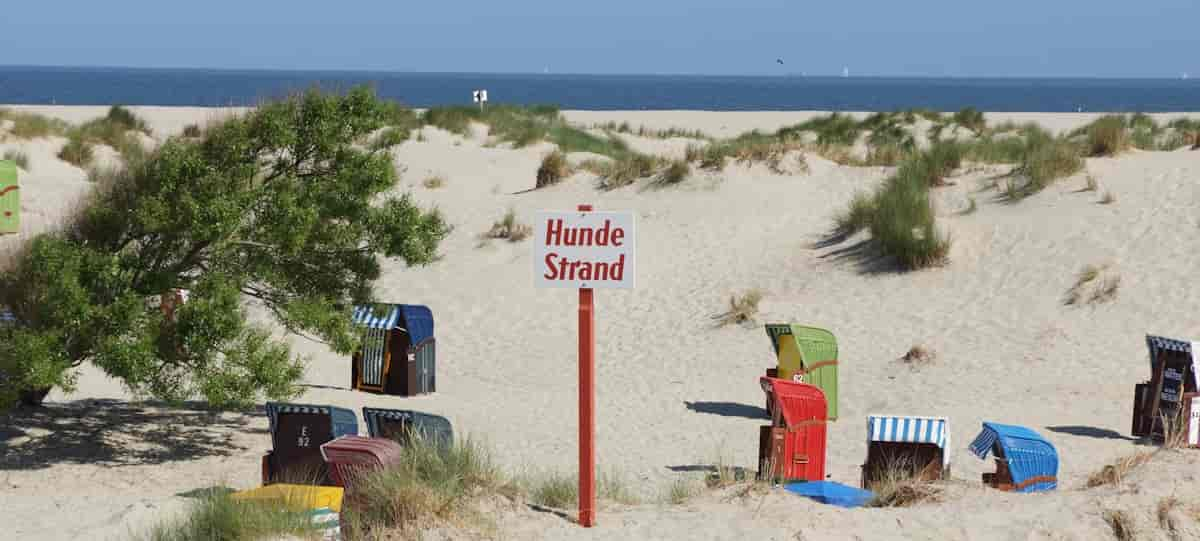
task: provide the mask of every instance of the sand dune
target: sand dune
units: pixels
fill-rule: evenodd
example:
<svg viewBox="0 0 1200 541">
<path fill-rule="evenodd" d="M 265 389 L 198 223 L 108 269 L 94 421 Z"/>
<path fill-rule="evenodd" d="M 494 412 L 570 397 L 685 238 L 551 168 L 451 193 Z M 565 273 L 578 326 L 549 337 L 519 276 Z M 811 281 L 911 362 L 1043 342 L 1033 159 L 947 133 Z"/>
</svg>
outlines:
<svg viewBox="0 0 1200 541">
<path fill-rule="evenodd" d="M 1135 509 L 1149 528 L 1157 500 L 1173 494 L 1200 502 L 1194 487 L 1200 455 L 1174 452 L 1142 473 L 1140 493 L 1082 488 L 1088 475 L 1118 456 L 1142 449 L 1128 434 L 1133 384 L 1149 377 L 1143 334 L 1200 337 L 1200 290 L 1194 287 L 1200 234 L 1200 152 L 1131 152 L 1119 157 L 1086 160 L 1101 192 L 1082 192 L 1084 172 L 1016 205 L 978 190 L 996 170 L 969 171 L 935 193 L 939 217 L 954 239 L 948 267 L 906 274 L 882 272 L 852 250 L 861 237 L 818 248 L 832 220 L 856 192 L 874 188 L 890 169 L 843 167 L 811 155 L 809 174 L 775 175 L 763 168 L 731 165 L 721 173 L 699 172 L 676 188 L 597 191 L 594 176 L 581 171 L 555 187 L 526 193 L 549 143 L 521 149 L 487 148 L 482 137 L 462 137 L 427 128 L 429 136 L 392 150 L 403 172 L 397 189 L 443 211 L 456 230 L 442 245 L 443 260 L 424 268 L 390 264 L 376 287 L 381 300 L 430 305 L 437 319 L 439 387 L 436 395 L 409 399 L 349 392 L 349 360 L 301 338 L 290 341 L 310 358 L 304 402 L 417 409 L 448 416 L 458 431 L 487 438 L 504 464 L 574 471 L 576 442 L 575 293 L 533 289 L 529 241 L 480 243 L 477 237 L 510 207 L 527 223 L 535 211 L 573 208 L 580 203 L 637 213 L 638 289 L 597 293 L 597 455 L 600 468 L 622 474 L 649 499 L 684 471 L 719 461 L 754 470 L 763 394 L 755 382 L 774 358 L 761 326 L 713 328 L 710 315 L 723 310 L 731 294 L 758 287 L 766 294 L 759 321 L 793 321 L 831 329 L 840 341 L 841 419 L 829 426 L 827 470 L 833 480 L 856 485 L 866 448 L 865 416 L 870 413 L 942 415 L 951 419 L 955 485 L 943 502 L 906 510 L 839 510 L 778 493 L 759 501 L 726 503 L 713 494 L 681 507 L 642 506 L 602 512 L 599 527 L 587 532 L 552 515 L 522 511 L 504 516 L 502 530 L 515 539 L 1094 539 L 1111 533 L 1099 515 L 1104 505 Z M 258 485 L 259 458 L 271 445 L 262 414 L 208 416 L 129 404 L 120 384 L 86 368 L 75 394 L 52 393 L 48 411 L 14 415 L 0 430 L 0 486 L 8 506 L 2 523 L 19 539 L 115 539 L 184 505 L 179 493 L 218 484 L 243 488 Z M 990 466 L 964 449 L 984 420 L 1026 425 L 1044 434 L 1059 449 L 1061 489 L 1051 495 L 1011 495 L 978 488 L 979 475 Z M 62 141 L 9 142 L 0 149 L 25 148 L 34 165 L 22 178 L 24 234 L 50 227 L 70 201 L 88 190 L 83 172 L 53 157 Z M 660 129 L 680 127 L 722 136 L 794 123 L 817 113 L 663 112 L 566 112 L 567 119 L 585 125 L 613 120 Z M 1118 298 L 1109 304 L 1064 307 L 1062 298 L 1082 265 L 1107 263 L 1123 278 Z M 137 107 L 159 138 L 222 113 L 207 109 Z M 1036 121 L 1053 130 L 1072 130 L 1094 114 L 989 114 L 989 121 Z M 76 122 L 104 114 L 103 108 L 27 107 Z M 898 360 L 915 343 L 936 350 L 937 362 L 915 369 Z M 445 187 L 428 190 L 421 181 L 433 174 L 445 176 Z M 659 142 L 664 153 L 683 152 L 674 142 Z M 1105 190 L 1117 196 L 1115 204 L 1097 204 Z M 979 211 L 961 215 L 972 196 Z"/>
</svg>

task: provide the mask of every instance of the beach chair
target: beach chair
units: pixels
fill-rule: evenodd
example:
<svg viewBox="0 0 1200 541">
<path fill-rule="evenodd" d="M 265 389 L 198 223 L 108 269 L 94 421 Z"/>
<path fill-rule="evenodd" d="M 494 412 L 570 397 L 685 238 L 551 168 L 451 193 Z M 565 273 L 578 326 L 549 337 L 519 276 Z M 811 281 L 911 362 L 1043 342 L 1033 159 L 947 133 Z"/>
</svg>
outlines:
<svg viewBox="0 0 1200 541">
<path fill-rule="evenodd" d="M 363 391 L 403 396 L 411 396 L 436 392 L 436 344 L 432 312 L 428 307 L 415 305 L 388 304 L 376 306 L 356 306 L 352 314 L 352 325 L 361 328 L 363 334 L 362 347 L 351 355 L 351 388 Z"/>
<path fill-rule="evenodd" d="M 825 478 L 826 444 L 826 421 L 827 407 L 824 395 L 820 388 L 811 385 L 779 379 L 762 377 L 759 385 L 774 404 L 771 424 L 760 426 L 759 441 L 759 478 L 774 482 L 782 480 L 821 481 Z"/>
<path fill-rule="evenodd" d="M 945 479 L 950 477 L 950 454 L 947 450 L 950 440 L 950 434 L 947 417 L 937 417 L 886 415 L 869 415 L 867 419 L 867 437 L 868 449 L 866 462 L 862 466 L 861 487 L 867 488 L 899 470 L 908 477 L 926 481 Z"/>
<path fill-rule="evenodd" d="M 368 434 L 372 437 L 391 439 L 407 447 L 410 443 L 413 436 L 419 436 L 443 449 L 449 448 L 453 443 L 453 431 L 450 421 L 444 417 L 415 411 L 363 407 L 362 411 L 364 420 L 368 429 Z"/>
<path fill-rule="evenodd" d="M 349 493 L 354 493 L 356 488 L 361 488 L 362 475 L 399 462 L 402 458 L 403 448 L 396 442 L 389 439 L 354 436 L 344 436 L 320 445 L 320 452 L 323 459 L 328 466 L 331 478 L 334 484 L 343 488 Z"/>
<path fill-rule="evenodd" d="M 271 402 L 266 404 L 266 409 L 273 448 L 263 457 L 262 464 L 263 485 L 285 481 L 326 485 L 333 485 L 320 451 L 320 445 L 342 436 L 357 435 L 358 431 L 357 417 L 352 410 L 323 405 L 280 403 Z"/>
<path fill-rule="evenodd" d="M 996 472 L 982 474 L 982 480 L 984 484 L 1003 491 L 1032 492 L 1054 490 L 1057 486 L 1058 456 L 1056 448 L 1039 434 L 1025 427 L 985 422 L 982 430 L 968 448 L 981 459 L 986 459 L 989 453 L 995 456 Z"/>
<path fill-rule="evenodd" d="M 766 324 L 765 329 L 776 354 L 778 363 L 773 372 L 769 369 L 767 376 L 816 386 L 822 390 L 827 400 L 828 420 L 833 421 L 838 418 L 838 348 L 836 339 L 830 331 L 824 329 L 791 324 Z M 771 406 L 768 402 L 768 414 Z"/>
</svg>

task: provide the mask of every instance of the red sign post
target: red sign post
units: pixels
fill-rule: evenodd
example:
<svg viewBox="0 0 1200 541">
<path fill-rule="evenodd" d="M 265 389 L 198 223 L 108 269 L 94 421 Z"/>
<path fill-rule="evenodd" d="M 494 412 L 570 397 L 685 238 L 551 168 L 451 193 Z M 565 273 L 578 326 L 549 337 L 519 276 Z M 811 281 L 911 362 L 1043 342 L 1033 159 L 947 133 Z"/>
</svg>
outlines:
<svg viewBox="0 0 1200 541">
<path fill-rule="evenodd" d="M 595 471 L 594 442 L 594 361 L 595 350 L 594 329 L 594 291 L 590 288 L 579 288 L 579 297 L 579 456 L 579 523 L 585 527 L 594 526 L 596 501 L 594 483 Z M 592 205 L 579 205 L 578 210 L 582 212 L 592 211 Z"/>
<path fill-rule="evenodd" d="M 579 523 L 585 527 L 594 527 L 596 505 L 595 482 L 594 407 L 595 363 L 594 288 L 632 288 L 634 283 L 635 253 L 633 218 L 631 213 L 602 212 L 592 213 L 592 205 L 579 205 L 577 213 L 540 213 L 536 227 L 534 249 L 535 284 L 539 287 L 579 288 L 578 322 L 579 332 L 578 365 L 579 383 Z"/>
</svg>

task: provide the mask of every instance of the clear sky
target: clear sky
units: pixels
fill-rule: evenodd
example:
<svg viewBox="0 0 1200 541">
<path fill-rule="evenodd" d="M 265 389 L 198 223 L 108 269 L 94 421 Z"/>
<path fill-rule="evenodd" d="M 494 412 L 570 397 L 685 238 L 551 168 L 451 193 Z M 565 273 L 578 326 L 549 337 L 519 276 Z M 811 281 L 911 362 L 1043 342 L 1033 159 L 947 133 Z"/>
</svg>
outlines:
<svg viewBox="0 0 1200 541">
<path fill-rule="evenodd" d="M 453 0 L 205 0 L 186 3 L 174 0 L 7 0 L 0 32 L 0 65 L 99 66 L 493 72 L 749 74 L 839 74 L 846 65 L 853 75 L 1175 77 L 1184 72 L 1200 75 L 1200 0 L 991 0 L 840 0 L 818 2 L 805 0 L 610 0 L 600 1 L 544 0 L 475 1 Z"/>
</svg>

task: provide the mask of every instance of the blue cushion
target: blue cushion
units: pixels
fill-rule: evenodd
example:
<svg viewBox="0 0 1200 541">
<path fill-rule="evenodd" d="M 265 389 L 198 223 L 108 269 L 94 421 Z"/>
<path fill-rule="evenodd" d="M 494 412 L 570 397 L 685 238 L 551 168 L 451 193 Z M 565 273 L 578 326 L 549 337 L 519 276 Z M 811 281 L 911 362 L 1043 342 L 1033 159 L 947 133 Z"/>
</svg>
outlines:
<svg viewBox="0 0 1200 541">
<path fill-rule="evenodd" d="M 816 481 L 814 482 L 796 482 L 787 484 L 783 487 L 789 491 L 827 504 L 850 508 L 863 506 L 873 498 L 874 494 L 870 491 L 857 488 L 830 481 Z"/>
</svg>

